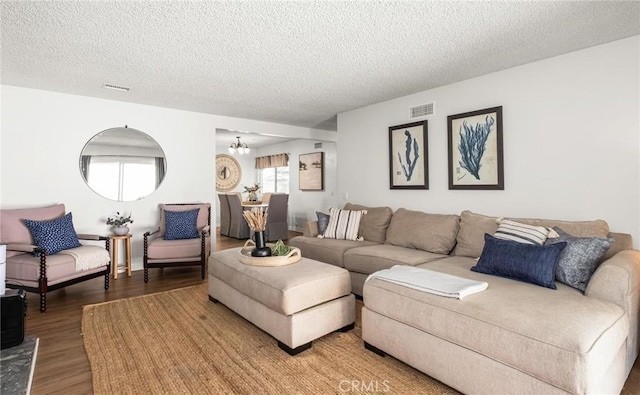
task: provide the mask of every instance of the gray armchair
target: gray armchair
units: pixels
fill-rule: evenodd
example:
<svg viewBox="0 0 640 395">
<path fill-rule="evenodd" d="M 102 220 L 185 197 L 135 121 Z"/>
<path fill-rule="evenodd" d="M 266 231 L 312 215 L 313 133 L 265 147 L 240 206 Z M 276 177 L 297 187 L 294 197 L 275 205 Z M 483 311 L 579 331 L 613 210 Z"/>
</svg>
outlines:
<svg viewBox="0 0 640 395">
<path fill-rule="evenodd" d="M 288 213 L 288 202 L 289 194 L 272 194 L 269 199 L 268 214 L 265 232 L 267 241 L 288 240 L 288 223 L 287 219 Z"/>
</svg>

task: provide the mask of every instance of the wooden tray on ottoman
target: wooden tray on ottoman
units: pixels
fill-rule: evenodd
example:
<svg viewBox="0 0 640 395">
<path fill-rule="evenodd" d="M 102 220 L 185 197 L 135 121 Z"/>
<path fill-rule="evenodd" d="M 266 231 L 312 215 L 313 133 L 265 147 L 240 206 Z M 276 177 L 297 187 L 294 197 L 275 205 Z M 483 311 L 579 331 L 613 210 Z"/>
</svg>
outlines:
<svg viewBox="0 0 640 395">
<path fill-rule="evenodd" d="M 240 261 L 245 264 L 255 266 L 271 267 L 284 266 L 298 262 L 302 258 L 300 249 L 296 247 L 290 247 L 291 251 L 286 255 L 281 256 L 255 257 L 251 256 L 251 252 L 255 246 L 255 243 L 251 240 L 247 240 L 244 247 L 239 250 Z M 267 246 L 274 247 L 274 243 L 267 243 Z"/>
</svg>

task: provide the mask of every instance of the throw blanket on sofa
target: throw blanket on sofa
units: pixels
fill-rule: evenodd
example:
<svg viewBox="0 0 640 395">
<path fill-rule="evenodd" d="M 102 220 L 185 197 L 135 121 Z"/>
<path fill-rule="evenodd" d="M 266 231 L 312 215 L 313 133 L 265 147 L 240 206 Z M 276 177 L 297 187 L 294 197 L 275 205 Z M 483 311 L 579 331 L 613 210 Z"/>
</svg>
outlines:
<svg viewBox="0 0 640 395">
<path fill-rule="evenodd" d="M 109 252 L 103 247 L 85 245 L 80 247 L 65 250 L 58 252 L 61 254 L 66 254 L 72 256 L 75 261 L 75 270 L 76 272 L 94 269 L 109 264 L 110 260 Z"/>
<path fill-rule="evenodd" d="M 375 278 L 425 292 L 447 297 L 462 299 L 468 295 L 482 291 L 488 287 L 488 283 L 463 278 L 435 271 L 402 265 L 396 265 L 389 269 L 382 270 L 374 273 L 369 276 L 366 281 Z"/>
</svg>

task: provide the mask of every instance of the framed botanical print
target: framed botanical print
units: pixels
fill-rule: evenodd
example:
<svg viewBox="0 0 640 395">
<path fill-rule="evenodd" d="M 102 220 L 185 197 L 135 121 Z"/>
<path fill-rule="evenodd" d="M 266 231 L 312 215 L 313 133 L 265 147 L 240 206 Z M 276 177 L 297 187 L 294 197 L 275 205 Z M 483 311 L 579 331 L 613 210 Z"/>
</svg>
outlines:
<svg viewBox="0 0 640 395">
<path fill-rule="evenodd" d="M 502 106 L 448 116 L 448 160 L 449 190 L 504 190 Z"/>
<path fill-rule="evenodd" d="M 314 152 L 316 153 L 300 154 L 299 157 L 299 189 L 303 191 L 322 191 L 324 188 L 323 180 L 324 160 L 324 152 Z"/>
<path fill-rule="evenodd" d="M 389 127 L 389 153 L 390 189 L 428 189 L 428 143 L 427 139 L 428 129 L 428 123 L 426 120 L 418 122 Z"/>
</svg>

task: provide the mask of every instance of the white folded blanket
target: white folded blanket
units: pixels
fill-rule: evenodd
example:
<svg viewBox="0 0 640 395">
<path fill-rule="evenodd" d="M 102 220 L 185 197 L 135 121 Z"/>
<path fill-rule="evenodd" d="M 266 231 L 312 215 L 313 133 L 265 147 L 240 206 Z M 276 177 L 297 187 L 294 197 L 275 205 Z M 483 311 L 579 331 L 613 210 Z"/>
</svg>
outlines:
<svg viewBox="0 0 640 395">
<path fill-rule="evenodd" d="M 375 278 L 425 292 L 447 297 L 462 299 L 466 296 L 485 290 L 488 286 L 487 282 L 476 281 L 430 270 L 402 265 L 396 265 L 389 269 L 381 270 L 370 275 L 365 282 Z"/>
<path fill-rule="evenodd" d="M 94 269 L 109 264 L 110 260 L 109 252 L 103 247 L 87 245 L 82 245 L 84 246 L 61 251 L 58 253 L 70 255 L 75 259 L 75 270 L 76 272 Z"/>
</svg>

